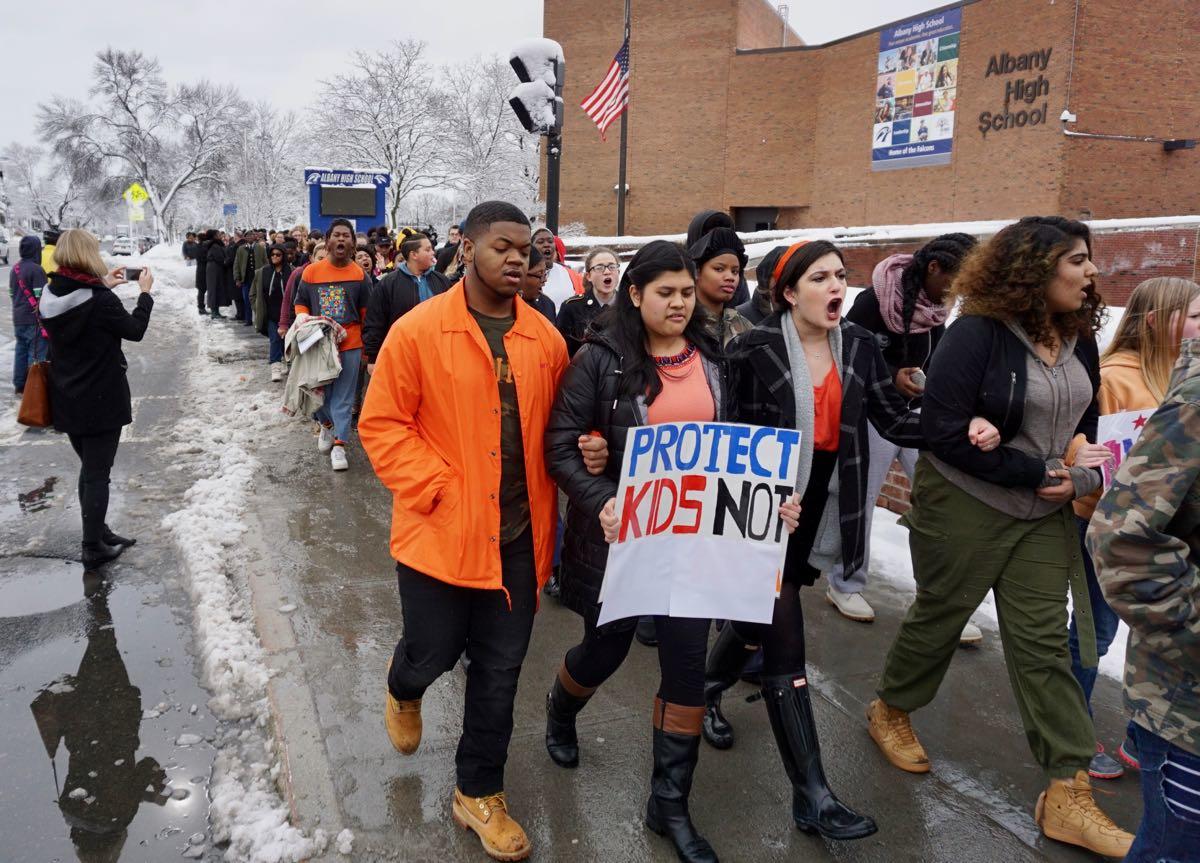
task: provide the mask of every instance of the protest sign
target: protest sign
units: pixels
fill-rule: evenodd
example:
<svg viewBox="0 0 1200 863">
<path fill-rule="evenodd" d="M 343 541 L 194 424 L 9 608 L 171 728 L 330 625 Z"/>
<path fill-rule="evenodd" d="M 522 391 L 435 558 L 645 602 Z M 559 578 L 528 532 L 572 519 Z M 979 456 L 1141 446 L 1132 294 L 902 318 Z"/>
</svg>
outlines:
<svg viewBox="0 0 1200 863">
<path fill-rule="evenodd" d="M 1113 455 L 1113 460 L 1103 466 L 1103 487 L 1108 490 L 1116 472 L 1127 454 L 1139 437 L 1144 426 L 1155 410 L 1151 410 L 1123 412 L 1099 417 L 1097 441 L 1109 449 Z"/>
<path fill-rule="evenodd" d="M 664 423 L 629 429 L 617 498 L 619 537 L 610 547 L 602 590 L 599 623 L 647 614 L 770 622 L 779 585 L 787 532 L 777 510 L 793 493 L 799 455 L 799 431 L 740 425 L 734 423 Z"/>
</svg>

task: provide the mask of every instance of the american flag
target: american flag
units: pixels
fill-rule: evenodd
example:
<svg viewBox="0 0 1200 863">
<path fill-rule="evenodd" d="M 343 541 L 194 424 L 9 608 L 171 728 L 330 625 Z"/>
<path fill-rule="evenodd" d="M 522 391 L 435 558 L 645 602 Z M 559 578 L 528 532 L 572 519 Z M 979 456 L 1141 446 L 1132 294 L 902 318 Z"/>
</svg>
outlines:
<svg viewBox="0 0 1200 863">
<path fill-rule="evenodd" d="M 604 78 L 596 88 L 580 105 L 600 131 L 602 140 L 606 140 L 605 134 L 607 129 L 624 111 L 629 102 L 629 43 L 627 38 L 614 58 Z"/>
</svg>

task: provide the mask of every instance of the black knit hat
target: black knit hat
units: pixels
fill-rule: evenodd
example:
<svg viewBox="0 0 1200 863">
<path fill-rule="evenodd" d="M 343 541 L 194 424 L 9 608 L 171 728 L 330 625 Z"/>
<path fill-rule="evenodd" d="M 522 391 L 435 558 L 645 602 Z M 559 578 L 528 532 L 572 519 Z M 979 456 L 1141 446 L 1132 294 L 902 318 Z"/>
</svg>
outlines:
<svg viewBox="0 0 1200 863">
<path fill-rule="evenodd" d="M 743 243 L 733 229 L 724 227 L 718 227 L 703 235 L 687 252 L 698 269 L 706 262 L 716 257 L 727 254 L 732 254 L 736 255 L 744 271 L 748 260 Z"/>
</svg>

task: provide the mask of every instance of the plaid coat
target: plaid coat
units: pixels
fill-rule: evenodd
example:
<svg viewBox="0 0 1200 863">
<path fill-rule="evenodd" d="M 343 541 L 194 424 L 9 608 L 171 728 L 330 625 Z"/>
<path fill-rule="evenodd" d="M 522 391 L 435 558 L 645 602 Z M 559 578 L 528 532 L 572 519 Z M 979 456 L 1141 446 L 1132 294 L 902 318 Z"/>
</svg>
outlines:
<svg viewBox="0 0 1200 863">
<path fill-rule="evenodd" d="M 871 422 L 883 437 L 902 447 L 924 448 L 919 414 L 908 410 L 906 401 L 894 386 L 892 375 L 871 332 L 845 320 L 840 323 L 842 335 L 842 385 L 843 393 L 838 460 L 840 518 L 843 564 L 848 573 L 862 566 L 865 544 L 866 510 L 876 502 L 865 500 L 869 462 L 867 422 Z M 796 428 L 796 407 L 791 370 L 782 328 L 786 311 L 775 312 L 755 328 L 730 344 L 730 356 L 733 412 L 738 422 L 782 428 Z"/>
</svg>

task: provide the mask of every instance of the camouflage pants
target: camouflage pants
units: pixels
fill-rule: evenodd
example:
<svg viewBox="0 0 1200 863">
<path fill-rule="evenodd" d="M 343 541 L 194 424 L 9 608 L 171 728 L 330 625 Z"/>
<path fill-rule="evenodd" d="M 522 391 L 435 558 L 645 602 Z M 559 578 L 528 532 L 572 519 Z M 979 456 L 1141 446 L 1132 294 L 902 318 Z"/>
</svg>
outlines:
<svg viewBox="0 0 1200 863">
<path fill-rule="evenodd" d="M 888 655 L 878 691 L 885 704 L 911 712 L 933 701 L 957 648 L 962 629 L 989 591 L 993 590 L 1008 674 L 1032 753 L 1050 778 L 1074 777 L 1076 770 L 1086 769 L 1095 750 L 1094 731 L 1081 688 L 1072 673 L 1068 644 L 1066 601 L 1069 584 L 1084 580 L 1071 507 L 1032 522 L 1012 518 L 986 505 L 944 479 L 926 459 L 919 460 L 913 483 L 913 509 L 904 519 L 910 530 L 910 545 L 918 591 Z"/>
</svg>

